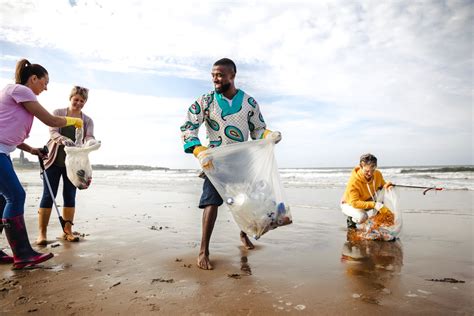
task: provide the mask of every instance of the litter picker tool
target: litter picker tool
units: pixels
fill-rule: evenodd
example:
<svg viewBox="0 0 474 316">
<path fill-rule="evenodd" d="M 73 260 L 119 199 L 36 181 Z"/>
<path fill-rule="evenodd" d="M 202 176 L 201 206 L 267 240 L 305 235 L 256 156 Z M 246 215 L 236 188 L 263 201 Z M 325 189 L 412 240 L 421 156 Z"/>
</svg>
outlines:
<svg viewBox="0 0 474 316">
<path fill-rule="evenodd" d="M 427 192 L 431 190 L 440 191 L 444 190 L 442 189 L 444 188 L 435 187 L 417 186 L 407 185 L 403 185 L 393 184 L 393 186 L 398 187 L 411 188 L 424 189 L 423 194 L 424 195 L 426 195 Z"/>
<path fill-rule="evenodd" d="M 49 180 L 45 171 L 44 163 L 42 158 L 38 156 L 39 163 L 41 168 L 40 175 L 40 176 L 46 183 L 53 202 L 56 211 L 61 225 L 64 233 L 65 231 L 65 224 L 70 222 L 71 226 L 75 224 L 70 220 L 64 220 L 62 216 L 61 216 L 57 205 L 55 199 Z M 45 146 L 40 150 L 42 154 L 48 154 L 48 150 L 47 146 Z"/>
</svg>

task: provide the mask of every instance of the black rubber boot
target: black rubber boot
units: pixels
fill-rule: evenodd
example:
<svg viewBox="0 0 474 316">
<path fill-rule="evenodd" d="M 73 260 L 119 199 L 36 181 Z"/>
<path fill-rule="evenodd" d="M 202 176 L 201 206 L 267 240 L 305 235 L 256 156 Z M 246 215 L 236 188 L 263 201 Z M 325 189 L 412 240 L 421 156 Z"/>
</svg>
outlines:
<svg viewBox="0 0 474 316">
<path fill-rule="evenodd" d="M 29 241 L 23 215 L 19 215 L 8 219 L 2 219 L 3 225 L 8 224 L 4 227 L 5 233 L 13 253 L 14 262 L 12 266 L 16 269 L 20 269 L 27 267 L 46 261 L 54 256 L 52 253 L 42 254 L 33 250 Z"/>
<path fill-rule="evenodd" d="M 347 228 L 349 228 L 353 229 L 357 228 L 356 224 L 352 219 L 352 217 L 347 217 Z"/>
<path fill-rule="evenodd" d="M 0 249 L 0 264 L 4 263 L 6 264 L 10 264 L 14 262 L 13 257 L 8 255 Z M 3 212 L 6 205 L 6 201 L 2 194 L 1 196 L 0 194 L 0 220 L 3 216 Z M 2 233 L 4 226 L 3 228 L 3 224 L 1 224 L 0 227 L 0 234 Z"/>
<path fill-rule="evenodd" d="M 10 256 L 1 250 L 0 251 L 0 264 L 10 264 L 14 262 L 14 258 L 11 256 Z"/>
</svg>

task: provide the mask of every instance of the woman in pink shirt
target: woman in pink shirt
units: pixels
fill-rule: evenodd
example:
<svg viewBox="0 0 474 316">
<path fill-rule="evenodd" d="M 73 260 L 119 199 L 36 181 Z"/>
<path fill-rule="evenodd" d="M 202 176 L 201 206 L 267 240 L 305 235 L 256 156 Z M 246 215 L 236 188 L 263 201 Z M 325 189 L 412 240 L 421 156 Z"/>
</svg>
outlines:
<svg viewBox="0 0 474 316">
<path fill-rule="evenodd" d="M 39 64 L 31 64 L 27 59 L 22 59 L 16 64 L 15 79 L 15 84 L 8 84 L 0 93 L 0 216 L 2 220 L 0 231 L 4 228 L 7 239 L 13 253 L 13 258 L 0 250 L 0 263 L 13 263 L 14 268 L 19 269 L 37 264 L 53 257 L 52 253 L 42 254 L 33 250 L 29 241 L 24 220 L 24 215 L 25 192 L 14 170 L 9 154 L 18 148 L 43 158 L 39 148 L 33 148 L 24 143 L 31 129 L 34 117 L 36 117 L 47 126 L 54 127 L 60 127 L 73 125 L 81 128 L 84 122 L 79 118 L 55 116 L 50 114 L 37 100 L 36 96 L 47 89 L 49 78 L 47 70 Z"/>
</svg>

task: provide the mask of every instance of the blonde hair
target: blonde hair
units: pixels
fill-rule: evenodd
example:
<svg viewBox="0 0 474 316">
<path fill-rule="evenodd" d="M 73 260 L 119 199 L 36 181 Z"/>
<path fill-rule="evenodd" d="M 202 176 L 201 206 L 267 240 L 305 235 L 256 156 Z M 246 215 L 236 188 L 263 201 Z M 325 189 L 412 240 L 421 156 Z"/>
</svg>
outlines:
<svg viewBox="0 0 474 316">
<path fill-rule="evenodd" d="M 74 86 L 71 91 L 69 99 L 70 100 L 76 95 L 78 95 L 82 97 L 86 102 L 88 98 L 88 89 L 80 86 Z"/>
</svg>

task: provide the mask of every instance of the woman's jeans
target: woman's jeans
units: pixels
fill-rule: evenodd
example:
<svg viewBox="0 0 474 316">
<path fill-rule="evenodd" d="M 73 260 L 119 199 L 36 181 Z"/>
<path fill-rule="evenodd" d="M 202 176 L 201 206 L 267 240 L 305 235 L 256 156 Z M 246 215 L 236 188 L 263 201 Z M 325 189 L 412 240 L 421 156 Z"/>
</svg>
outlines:
<svg viewBox="0 0 474 316">
<path fill-rule="evenodd" d="M 71 182 L 67 176 L 66 167 L 61 167 L 53 165 L 45 170 L 45 176 L 47 176 L 53 192 L 54 197 L 51 196 L 50 192 L 45 179 L 43 179 L 43 193 L 42 198 L 40 204 L 40 208 L 52 208 L 53 203 L 53 199 L 56 197 L 61 176 L 63 180 L 63 207 L 75 207 L 76 188 Z"/>
<path fill-rule="evenodd" d="M 4 196 L 5 202 L 5 206 L 3 210 L 3 218 L 6 219 L 21 215 L 24 213 L 24 207 L 26 196 L 25 192 L 13 168 L 12 162 L 9 156 L 3 153 L 0 153 L 0 195 Z"/>
</svg>

